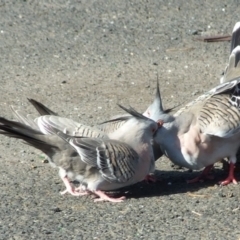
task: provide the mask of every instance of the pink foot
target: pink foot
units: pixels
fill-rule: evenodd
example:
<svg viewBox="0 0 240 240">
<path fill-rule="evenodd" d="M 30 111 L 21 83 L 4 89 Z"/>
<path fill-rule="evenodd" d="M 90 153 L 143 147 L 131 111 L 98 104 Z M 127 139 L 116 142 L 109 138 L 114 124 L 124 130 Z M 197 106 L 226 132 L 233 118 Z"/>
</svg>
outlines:
<svg viewBox="0 0 240 240">
<path fill-rule="evenodd" d="M 237 181 L 234 176 L 234 172 L 235 164 L 234 164 L 231 162 L 230 164 L 229 173 L 228 177 L 223 181 L 221 181 L 218 183 L 222 186 L 228 185 L 228 184 L 232 182 L 233 184 L 237 184 Z"/>
<path fill-rule="evenodd" d="M 150 174 L 146 176 L 144 180 L 148 183 L 153 182 L 153 183 L 157 182 L 158 179 L 155 177 L 157 176 L 151 175 Z"/>
<path fill-rule="evenodd" d="M 63 181 L 66 187 L 67 188 L 63 191 L 59 193 L 62 195 L 63 195 L 67 193 L 69 193 L 74 196 L 81 196 L 89 194 L 87 191 L 83 190 L 80 188 L 81 186 L 78 188 L 73 187 L 70 182 L 68 178 L 66 176 L 62 178 Z"/>
<path fill-rule="evenodd" d="M 82 192 L 79 192 L 81 191 L 74 189 L 72 186 L 72 189 L 66 189 L 63 191 L 59 193 L 62 195 L 63 195 L 67 193 L 69 193 L 74 196 L 82 196 L 90 194 L 86 191 Z"/>
<path fill-rule="evenodd" d="M 97 190 L 98 191 L 94 191 L 93 193 L 98 196 L 101 197 L 96 199 L 93 201 L 95 202 L 103 201 L 116 202 L 114 203 L 119 202 L 123 202 L 126 198 L 123 196 L 119 198 L 113 198 L 106 195 L 103 191 Z"/>
<path fill-rule="evenodd" d="M 205 180 L 203 179 L 208 179 L 212 180 L 214 177 L 214 176 L 209 174 L 209 172 L 213 167 L 213 165 L 210 165 L 206 167 L 205 168 L 200 175 L 193 179 L 189 180 L 187 180 L 188 185 L 189 184 L 193 183 L 202 182 Z"/>
</svg>

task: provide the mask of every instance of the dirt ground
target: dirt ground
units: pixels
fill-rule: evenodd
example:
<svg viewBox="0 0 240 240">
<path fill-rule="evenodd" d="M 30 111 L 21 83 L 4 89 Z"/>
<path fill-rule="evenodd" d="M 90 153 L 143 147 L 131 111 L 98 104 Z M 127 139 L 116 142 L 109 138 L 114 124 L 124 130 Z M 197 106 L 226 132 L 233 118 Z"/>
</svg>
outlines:
<svg viewBox="0 0 240 240">
<path fill-rule="evenodd" d="M 219 34 L 230 34 L 235 23 L 239 20 L 240 6 L 237 0 L 188 1 L 180 0 L 139 1 L 95 0 L 42 0 L 36 1 L 0 1 L 0 115 L 12 119 L 13 115 L 9 106 L 13 105 L 23 109 L 30 113 L 35 113 L 27 101 L 27 97 L 33 98 L 42 102 L 60 114 L 86 124 L 98 123 L 120 112 L 116 104 L 130 105 L 141 111 L 145 110 L 153 98 L 158 74 L 165 107 L 174 107 L 188 102 L 218 84 L 222 72 L 228 60 L 230 46 L 230 42 L 207 43 L 195 40 L 200 36 Z M 157 174 L 162 181 L 155 184 L 141 183 L 126 190 L 127 200 L 121 204 L 103 203 L 95 203 L 88 197 L 61 196 L 59 192 L 64 189 L 56 169 L 51 168 L 49 164 L 43 162 L 43 154 L 19 141 L 0 136 L 0 239 L 21 240 L 26 239 L 151 239 L 183 240 L 206 239 L 224 239 L 235 240 L 240 239 L 240 204 L 240 185 L 218 186 L 218 181 L 227 176 L 221 165 L 217 163 L 214 180 L 203 183 L 188 185 L 185 180 L 194 177 L 199 173 L 171 167 L 171 162 L 164 156 L 157 161 Z"/>
</svg>

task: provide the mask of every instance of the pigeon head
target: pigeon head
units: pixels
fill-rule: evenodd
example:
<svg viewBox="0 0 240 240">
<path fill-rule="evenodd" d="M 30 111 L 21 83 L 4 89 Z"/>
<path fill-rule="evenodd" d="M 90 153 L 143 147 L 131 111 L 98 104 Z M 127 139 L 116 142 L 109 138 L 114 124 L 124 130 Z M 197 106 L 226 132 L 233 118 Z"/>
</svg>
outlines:
<svg viewBox="0 0 240 240">
<path fill-rule="evenodd" d="M 157 83 L 156 92 L 154 100 L 151 104 L 143 114 L 145 116 L 155 121 L 157 121 L 160 119 L 164 121 L 162 122 L 166 122 L 171 121 L 172 117 L 169 113 L 173 109 L 168 109 L 164 110 L 162 103 L 161 95 L 159 85 L 158 79 L 157 78 Z"/>
</svg>

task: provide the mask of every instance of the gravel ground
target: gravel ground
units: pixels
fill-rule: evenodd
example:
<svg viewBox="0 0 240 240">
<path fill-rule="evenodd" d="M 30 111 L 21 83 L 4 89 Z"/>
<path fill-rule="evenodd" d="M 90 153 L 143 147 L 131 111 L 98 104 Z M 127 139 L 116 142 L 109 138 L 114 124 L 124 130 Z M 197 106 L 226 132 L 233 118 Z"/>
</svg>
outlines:
<svg viewBox="0 0 240 240">
<path fill-rule="evenodd" d="M 84 123 L 91 124 L 105 120 L 121 111 L 115 104 L 131 105 L 140 111 L 144 110 L 152 100 L 158 72 L 165 107 L 173 107 L 191 100 L 218 84 L 220 76 L 228 60 L 230 46 L 229 42 L 207 43 L 195 40 L 201 35 L 230 34 L 234 25 L 239 19 L 240 6 L 238 0 L 186 1 L 182 0 L 136 1 L 98 0 L 65 1 L 61 0 L 37 1 L 0 1 L 0 76 L 1 116 L 13 118 L 9 105 L 13 105 L 34 113 L 26 98 L 30 97 L 41 101 L 60 114 Z M 203 183 L 188 185 L 185 180 L 194 177 L 199 173 L 172 168 L 169 160 L 164 157 L 157 161 L 157 171 L 160 181 L 155 184 L 141 183 L 124 190 L 128 198 L 124 203 L 94 203 L 90 197 L 60 196 L 59 191 L 65 189 L 56 170 L 43 161 L 43 154 L 19 141 L 0 136 L 0 196 L 1 200 L 0 213 L 0 239 L 170 239 L 175 240 L 190 239 L 224 239 L 235 240 L 240 239 L 240 208 L 239 204 L 240 190 L 238 185 L 218 187 L 218 181 L 226 176 L 221 164 L 217 164 L 214 180 Z M 236 177 L 240 179 L 239 172 Z"/>
</svg>

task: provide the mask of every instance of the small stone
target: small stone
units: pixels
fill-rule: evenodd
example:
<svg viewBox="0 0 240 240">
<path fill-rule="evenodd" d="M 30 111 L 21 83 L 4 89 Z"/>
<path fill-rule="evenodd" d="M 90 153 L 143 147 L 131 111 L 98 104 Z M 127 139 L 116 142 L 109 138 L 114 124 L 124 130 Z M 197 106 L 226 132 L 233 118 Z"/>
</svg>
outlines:
<svg viewBox="0 0 240 240">
<path fill-rule="evenodd" d="M 45 159 L 41 162 L 44 163 L 49 163 L 48 159 Z"/>
<path fill-rule="evenodd" d="M 228 198 L 230 198 L 234 197 L 234 194 L 231 192 L 230 191 L 227 195 Z"/>
<path fill-rule="evenodd" d="M 194 96 L 198 94 L 199 93 L 198 89 L 196 92 L 195 90 L 192 94 L 192 96 Z"/>
<path fill-rule="evenodd" d="M 56 207 L 52 209 L 54 213 L 61 212 L 62 210 L 60 208 Z"/>
<path fill-rule="evenodd" d="M 199 35 L 199 31 L 197 30 L 192 30 L 191 34 L 194 35 Z"/>
</svg>

